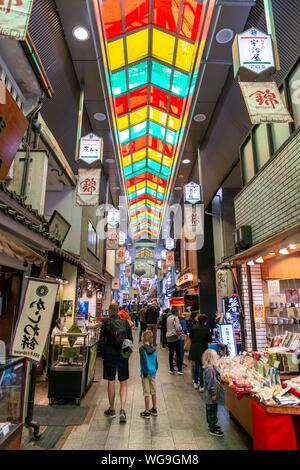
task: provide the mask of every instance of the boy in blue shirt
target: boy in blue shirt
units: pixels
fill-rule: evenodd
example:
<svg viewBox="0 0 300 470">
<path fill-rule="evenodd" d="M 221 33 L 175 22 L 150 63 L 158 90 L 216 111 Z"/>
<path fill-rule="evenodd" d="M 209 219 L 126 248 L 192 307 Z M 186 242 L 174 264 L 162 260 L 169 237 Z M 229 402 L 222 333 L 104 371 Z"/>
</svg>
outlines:
<svg viewBox="0 0 300 470">
<path fill-rule="evenodd" d="M 157 355 L 156 351 L 153 347 L 153 334 L 151 330 L 146 330 L 143 334 L 143 343 L 139 350 L 140 356 L 140 365 L 144 399 L 145 399 L 145 411 L 140 413 L 141 418 L 149 419 L 151 415 L 156 416 L 158 415 L 157 409 L 156 386 L 156 375 L 158 367 Z M 152 399 L 152 407 L 150 410 L 150 396 Z"/>
</svg>

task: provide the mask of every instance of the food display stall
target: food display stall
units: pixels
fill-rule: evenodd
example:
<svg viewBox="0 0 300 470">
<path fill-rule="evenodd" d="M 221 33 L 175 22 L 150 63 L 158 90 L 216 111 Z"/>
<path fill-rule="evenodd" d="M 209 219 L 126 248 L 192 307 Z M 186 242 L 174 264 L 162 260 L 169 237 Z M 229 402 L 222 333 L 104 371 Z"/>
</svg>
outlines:
<svg viewBox="0 0 300 470">
<path fill-rule="evenodd" d="M 284 372 L 283 365 L 286 360 L 284 357 L 294 353 L 286 348 L 283 350 L 268 350 L 262 353 L 244 353 L 235 357 L 223 357 L 219 359 L 218 366 L 224 389 L 224 402 L 230 413 L 241 425 L 253 439 L 254 450 L 295 450 L 300 449 L 300 389 L 299 360 L 297 366 L 297 371 L 289 375 Z M 294 354 L 294 361 L 297 362 L 297 358 Z"/>
</svg>

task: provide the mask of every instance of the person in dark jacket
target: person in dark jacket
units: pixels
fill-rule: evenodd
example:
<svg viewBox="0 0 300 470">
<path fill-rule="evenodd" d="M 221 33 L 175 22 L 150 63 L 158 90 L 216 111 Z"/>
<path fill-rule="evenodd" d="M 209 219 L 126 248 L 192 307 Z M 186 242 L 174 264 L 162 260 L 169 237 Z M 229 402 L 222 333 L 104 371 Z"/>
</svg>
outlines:
<svg viewBox="0 0 300 470">
<path fill-rule="evenodd" d="M 187 327 L 188 333 L 190 333 L 193 327 L 197 322 L 196 318 L 199 314 L 198 310 L 193 312 L 191 312 L 190 316 L 187 321 Z"/>
<path fill-rule="evenodd" d="M 157 354 L 155 349 L 152 345 L 153 341 L 153 334 L 151 330 L 146 330 L 143 334 L 143 345 L 139 348 L 140 358 L 140 363 L 143 392 L 145 403 L 145 411 L 140 413 L 141 418 L 149 419 L 151 415 L 156 416 L 158 415 L 157 409 L 156 386 L 156 375 L 158 367 Z M 152 407 L 150 410 L 150 395 L 152 399 Z"/>
<path fill-rule="evenodd" d="M 157 345 L 157 327 L 159 316 L 159 309 L 157 303 L 154 303 L 154 304 L 148 307 L 146 312 L 146 316 L 145 321 L 146 319 L 147 328 L 151 330 L 153 333 L 153 346 L 156 347 Z"/>
<path fill-rule="evenodd" d="M 104 380 L 108 380 L 108 391 L 109 407 L 104 413 L 106 417 L 115 418 L 116 414 L 114 407 L 115 401 L 115 382 L 117 372 L 120 384 L 120 401 L 121 405 L 120 416 L 120 422 L 126 422 L 126 414 L 124 410 L 127 396 L 127 381 L 129 378 L 129 359 L 121 355 L 121 344 L 123 340 L 127 339 L 133 342 L 132 332 L 128 321 L 118 316 L 119 308 L 117 304 L 111 304 L 109 308 L 109 318 L 103 321 L 100 334 L 100 345 L 101 355 L 103 359 L 103 376 Z"/>
<path fill-rule="evenodd" d="M 170 309 L 168 308 L 166 309 L 165 309 L 159 320 L 160 329 L 161 335 L 160 340 L 161 338 L 161 344 L 162 348 L 166 348 L 167 344 L 166 336 L 167 330 L 167 318 L 170 312 Z"/>
<path fill-rule="evenodd" d="M 211 332 L 209 328 L 206 324 L 207 320 L 207 315 L 199 314 L 197 318 L 197 323 L 191 328 L 190 334 L 191 344 L 189 354 L 189 360 L 193 361 L 194 365 L 194 388 L 200 390 L 198 391 L 203 392 L 204 383 L 203 382 L 203 377 L 202 356 L 204 352 L 208 349 L 208 345 L 211 341 Z"/>
</svg>

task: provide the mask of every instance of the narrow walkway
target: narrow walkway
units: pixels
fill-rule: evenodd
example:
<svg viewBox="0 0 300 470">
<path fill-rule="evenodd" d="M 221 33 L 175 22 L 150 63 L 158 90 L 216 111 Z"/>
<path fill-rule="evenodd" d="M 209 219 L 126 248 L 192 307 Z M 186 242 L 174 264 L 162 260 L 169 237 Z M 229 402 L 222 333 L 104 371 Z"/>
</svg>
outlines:
<svg viewBox="0 0 300 470">
<path fill-rule="evenodd" d="M 106 393 L 106 382 L 102 381 L 99 369 L 97 373 L 99 382 L 93 384 L 87 395 L 82 401 L 82 406 L 90 406 L 92 411 L 85 423 L 79 426 L 68 428 L 56 445 L 55 449 L 76 450 L 176 450 L 206 450 L 231 449 L 242 450 L 251 449 L 251 441 L 235 422 L 230 419 L 227 411 L 223 406 L 219 406 L 219 422 L 226 434 L 222 439 L 208 435 L 205 412 L 205 406 L 201 395 L 193 388 L 191 379 L 190 366 L 186 367 L 184 376 L 170 375 L 168 371 L 168 350 L 158 347 L 159 369 L 157 379 L 158 408 L 159 416 L 146 420 L 140 418 L 139 413 L 145 409 L 139 372 L 138 336 L 135 330 L 135 350 L 130 360 L 130 376 L 127 405 L 127 424 L 120 425 L 118 419 L 109 420 L 103 414 L 108 405 Z M 117 413 L 120 408 L 118 399 L 116 406 Z"/>
</svg>

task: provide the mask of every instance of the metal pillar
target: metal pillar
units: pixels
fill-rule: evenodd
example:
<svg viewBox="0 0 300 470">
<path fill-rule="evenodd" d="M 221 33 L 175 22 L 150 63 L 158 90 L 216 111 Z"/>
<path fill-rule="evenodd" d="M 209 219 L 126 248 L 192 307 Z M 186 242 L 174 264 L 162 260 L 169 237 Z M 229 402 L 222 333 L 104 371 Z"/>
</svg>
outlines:
<svg viewBox="0 0 300 470">
<path fill-rule="evenodd" d="M 82 134 L 83 110 L 84 112 L 84 101 L 85 95 L 83 85 L 80 92 L 79 104 L 78 117 L 77 132 L 76 143 L 75 156 L 75 160 L 78 161 L 79 159 L 80 145 L 80 141 Z"/>
<path fill-rule="evenodd" d="M 268 33 L 272 36 L 274 47 L 275 60 L 276 70 L 278 71 L 281 69 L 280 62 L 276 32 L 274 16 L 272 2 L 272 0 L 264 0 L 264 7 L 266 19 Z"/>
</svg>

